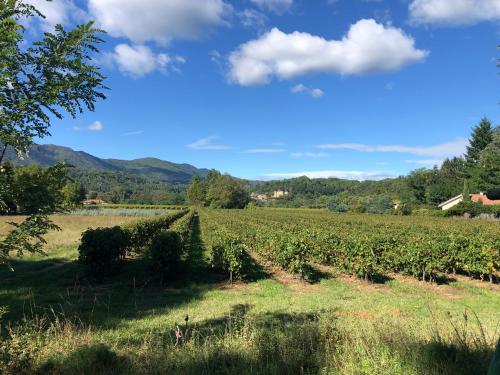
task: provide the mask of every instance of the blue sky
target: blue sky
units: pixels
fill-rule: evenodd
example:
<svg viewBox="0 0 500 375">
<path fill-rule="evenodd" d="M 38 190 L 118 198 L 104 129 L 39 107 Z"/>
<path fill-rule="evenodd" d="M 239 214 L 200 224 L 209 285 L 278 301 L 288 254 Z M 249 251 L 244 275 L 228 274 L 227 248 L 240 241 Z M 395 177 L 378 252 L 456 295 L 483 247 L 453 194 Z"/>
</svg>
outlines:
<svg viewBox="0 0 500 375">
<path fill-rule="evenodd" d="M 47 15 L 46 21 L 29 23 L 30 35 L 35 35 L 56 22 L 69 26 L 91 18 L 109 32 L 97 60 L 107 77 L 108 99 L 98 104 L 95 112 L 53 123 L 52 136 L 41 141 L 83 150 L 99 157 L 129 159 L 149 156 L 216 169 L 244 178 L 279 178 L 306 175 L 311 177 L 378 178 L 401 175 L 420 167 L 429 167 L 448 157 L 463 153 L 471 128 L 487 115 L 496 125 L 500 113 L 496 46 L 499 42 L 500 0 L 306 0 L 54 0 L 51 4 L 41 0 L 29 0 Z"/>
</svg>

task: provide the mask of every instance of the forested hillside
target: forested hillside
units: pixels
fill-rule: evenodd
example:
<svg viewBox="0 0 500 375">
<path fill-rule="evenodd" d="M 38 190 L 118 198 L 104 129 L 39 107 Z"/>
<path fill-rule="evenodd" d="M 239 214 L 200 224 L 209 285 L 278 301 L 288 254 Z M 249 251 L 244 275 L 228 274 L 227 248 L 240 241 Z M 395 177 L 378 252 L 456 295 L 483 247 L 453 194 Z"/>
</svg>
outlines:
<svg viewBox="0 0 500 375">
<path fill-rule="evenodd" d="M 154 158 L 145 158 L 133 160 L 103 159 L 94 156 L 82 151 L 76 151 L 71 148 L 53 145 L 35 145 L 31 146 L 27 157 L 23 159 L 18 158 L 12 148 L 8 148 L 6 153 L 5 160 L 10 160 L 16 165 L 22 165 L 37 164 L 43 167 L 53 166 L 57 163 L 66 162 L 75 167 L 81 169 L 91 169 L 114 172 L 130 173 L 148 178 L 153 178 L 165 182 L 177 184 L 188 184 L 193 176 L 205 177 L 208 173 L 208 169 L 200 169 L 188 164 L 178 164 Z"/>
</svg>

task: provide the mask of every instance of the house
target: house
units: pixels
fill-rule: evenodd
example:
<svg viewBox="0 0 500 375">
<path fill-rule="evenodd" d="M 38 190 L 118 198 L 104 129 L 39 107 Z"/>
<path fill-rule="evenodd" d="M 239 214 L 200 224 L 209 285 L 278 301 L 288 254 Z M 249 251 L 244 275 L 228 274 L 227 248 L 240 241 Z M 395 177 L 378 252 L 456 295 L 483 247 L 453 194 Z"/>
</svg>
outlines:
<svg viewBox="0 0 500 375">
<path fill-rule="evenodd" d="M 443 210 L 447 210 L 457 205 L 463 201 L 463 196 L 464 195 L 460 194 L 438 205 L 438 207 L 442 209 Z"/>
<path fill-rule="evenodd" d="M 102 205 L 106 204 L 106 202 L 102 200 L 98 199 L 88 199 L 83 201 L 82 204 L 86 206 L 97 205 Z"/>
<path fill-rule="evenodd" d="M 255 200 L 256 201 L 264 202 L 268 201 L 268 196 L 265 194 L 261 194 L 254 192 L 252 193 L 251 194 L 251 199 Z"/>
<path fill-rule="evenodd" d="M 286 196 L 290 193 L 287 191 L 281 190 L 277 190 L 273 192 L 272 197 L 273 198 L 278 199 L 276 198 L 281 198 Z"/>
<path fill-rule="evenodd" d="M 500 200 L 490 200 L 483 191 L 478 194 L 470 194 L 469 196 L 471 201 L 476 203 L 480 203 L 487 206 L 496 205 L 500 205 Z M 452 198 L 445 202 L 444 202 L 437 206 L 443 210 L 447 210 L 457 205 L 463 201 L 463 195 L 461 194 Z"/>
<path fill-rule="evenodd" d="M 480 203 L 484 205 L 490 206 L 495 205 L 500 205 L 500 200 L 490 200 L 484 192 L 480 192 L 479 194 L 472 194 L 470 195 L 472 203 L 473 202 Z"/>
</svg>

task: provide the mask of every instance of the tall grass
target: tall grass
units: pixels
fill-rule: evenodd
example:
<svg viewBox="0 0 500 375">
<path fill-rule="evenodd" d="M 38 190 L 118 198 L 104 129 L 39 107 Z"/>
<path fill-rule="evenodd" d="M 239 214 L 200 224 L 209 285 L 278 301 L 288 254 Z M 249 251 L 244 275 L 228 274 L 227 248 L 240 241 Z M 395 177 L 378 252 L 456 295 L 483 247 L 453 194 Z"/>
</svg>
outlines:
<svg viewBox="0 0 500 375">
<path fill-rule="evenodd" d="M 99 332 L 90 327 L 65 318 L 50 319 L 44 318 L 26 319 L 15 328 L 4 328 L 4 337 L 0 343 L 0 373 L 5 374 L 191 374 L 409 374 L 437 374 L 470 375 L 486 373 L 494 347 L 494 338 L 484 334 L 479 321 L 465 317 L 460 320 L 450 320 L 447 326 L 427 332 L 388 319 L 369 323 L 346 323 L 333 311 L 316 314 L 250 314 L 251 305 L 235 305 L 229 316 L 203 322 L 192 326 L 188 323 L 179 327 L 182 337 L 176 342 L 175 327 L 151 330 L 143 335 L 142 341 L 100 342 Z"/>
</svg>

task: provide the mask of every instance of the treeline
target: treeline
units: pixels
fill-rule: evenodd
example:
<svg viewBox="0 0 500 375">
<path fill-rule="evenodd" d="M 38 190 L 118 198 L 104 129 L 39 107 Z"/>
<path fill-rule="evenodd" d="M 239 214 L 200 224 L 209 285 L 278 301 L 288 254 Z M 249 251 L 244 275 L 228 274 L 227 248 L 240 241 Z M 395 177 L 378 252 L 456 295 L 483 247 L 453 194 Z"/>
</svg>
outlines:
<svg viewBox="0 0 500 375">
<path fill-rule="evenodd" d="M 202 180 L 198 177 L 194 177 L 187 191 L 187 198 L 189 203 L 193 205 L 198 205 L 214 208 L 243 208 L 249 203 L 250 199 L 249 193 L 243 181 L 221 173 L 215 170 L 211 170 L 207 175 L 206 179 Z"/>
<path fill-rule="evenodd" d="M 105 171 L 93 169 L 72 168 L 69 173 L 70 177 L 83 186 L 87 193 L 87 198 L 92 199 L 100 199 L 106 202 L 118 204 L 119 203 L 137 204 L 156 205 L 181 205 L 186 203 L 186 185 L 170 184 L 159 180 L 130 173 Z"/>
<path fill-rule="evenodd" d="M 466 155 L 445 160 L 441 166 L 430 169 L 417 169 L 406 176 L 378 181 L 352 181 L 332 178 L 328 179 L 311 179 L 304 177 L 280 181 L 270 181 L 252 186 L 251 191 L 269 194 L 276 190 L 285 190 L 290 193 L 282 198 L 258 204 L 279 207 L 295 207 L 328 208 L 334 211 L 343 212 L 348 211 L 381 213 L 391 211 L 396 207 L 399 213 L 407 214 L 418 208 L 436 208 L 441 203 L 463 192 L 475 193 L 492 189 L 500 186 L 500 128 L 494 128 L 488 118 L 483 118 L 479 124 L 473 129 Z"/>
</svg>

